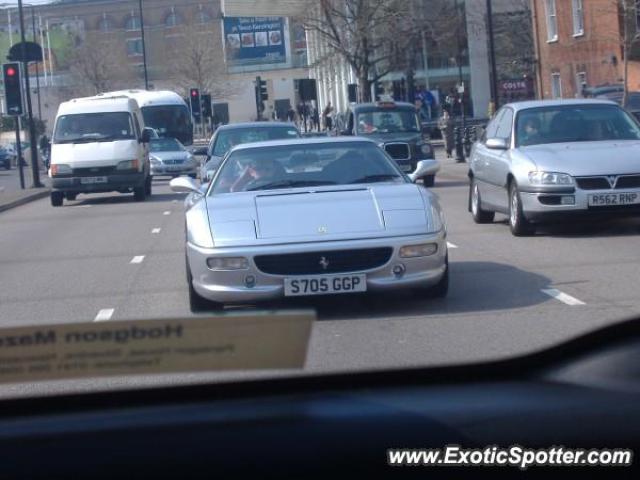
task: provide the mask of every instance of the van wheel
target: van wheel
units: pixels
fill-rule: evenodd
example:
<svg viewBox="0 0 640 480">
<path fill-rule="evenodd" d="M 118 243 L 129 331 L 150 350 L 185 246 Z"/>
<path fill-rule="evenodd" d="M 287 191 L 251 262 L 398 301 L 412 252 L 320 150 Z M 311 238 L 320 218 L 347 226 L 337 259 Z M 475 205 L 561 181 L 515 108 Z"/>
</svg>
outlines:
<svg viewBox="0 0 640 480">
<path fill-rule="evenodd" d="M 63 192 L 55 191 L 56 192 L 51 192 L 50 196 L 51 204 L 54 207 L 59 207 L 63 205 L 63 202 L 64 196 Z"/>
<path fill-rule="evenodd" d="M 144 201 L 146 197 L 146 184 L 139 187 L 135 187 L 134 190 L 134 199 L 135 201 L 140 202 Z"/>
<path fill-rule="evenodd" d="M 78 194 L 76 193 L 66 192 L 65 195 L 66 200 L 71 201 L 77 200 L 76 199 Z"/>
<path fill-rule="evenodd" d="M 153 177 L 149 176 L 146 178 L 145 185 L 145 193 L 147 196 L 151 196 L 152 194 L 152 178 Z"/>
</svg>

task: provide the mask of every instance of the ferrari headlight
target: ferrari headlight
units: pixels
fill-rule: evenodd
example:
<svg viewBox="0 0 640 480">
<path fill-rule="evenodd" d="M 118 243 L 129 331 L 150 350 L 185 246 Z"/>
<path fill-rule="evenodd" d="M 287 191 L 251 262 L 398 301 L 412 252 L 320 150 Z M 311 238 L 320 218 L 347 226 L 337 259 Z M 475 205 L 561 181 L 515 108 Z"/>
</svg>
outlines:
<svg viewBox="0 0 640 480">
<path fill-rule="evenodd" d="M 416 245 L 404 246 L 400 248 L 399 254 L 401 258 L 409 258 L 422 257 L 434 255 L 437 251 L 438 247 L 437 243 L 427 243 Z"/>
<path fill-rule="evenodd" d="M 549 172 L 539 171 L 529 172 L 529 180 L 532 185 L 561 185 L 565 186 L 574 184 L 573 179 L 571 176 L 565 173 Z"/>
<path fill-rule="evenodd" d="M 207 265 L 209 269 L 214 270 L 222 271 L 237 270 L 247 270 L 249 266 L 247 258 L 243 257 L 213 257 L 207 259 Z"/>
</svg>

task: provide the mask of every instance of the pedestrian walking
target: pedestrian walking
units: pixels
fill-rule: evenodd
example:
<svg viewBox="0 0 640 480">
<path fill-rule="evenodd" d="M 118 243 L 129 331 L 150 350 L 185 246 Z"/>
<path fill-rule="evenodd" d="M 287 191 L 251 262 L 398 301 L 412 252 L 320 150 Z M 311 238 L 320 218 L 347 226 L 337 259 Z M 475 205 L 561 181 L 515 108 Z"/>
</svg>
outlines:
<svg viewBox="0 0 640 480">
<path fill-rule="evenodd" d="M 451 158 L 454 145 L 454 123 L 452 118 L 447 110 L 443 110 L 443 114 L 438 123 L 438 127 L 441 131 L 447 156 L 447 158 Z"/>
<path fill-rule="evenodd" d="M 312 110 L 312 120 L 313 130 L 320 131 L 320 120 L 318 108 L 315 105 Z"/>
<path fill-rule="evenodd" d="M 329 131 L 332 130 L 333 124 L 332 117 L 333 107 L 330 100 L 324 110 L 322 115 L 325 127 L 325 130 Z"/>
<path fill-rule="evenodd" d="M 295 123 L 296 119 L 296 113 L 292 106 L 290 105 L 287 111 L 287 120 L 292 123 Z"/>
</svg>

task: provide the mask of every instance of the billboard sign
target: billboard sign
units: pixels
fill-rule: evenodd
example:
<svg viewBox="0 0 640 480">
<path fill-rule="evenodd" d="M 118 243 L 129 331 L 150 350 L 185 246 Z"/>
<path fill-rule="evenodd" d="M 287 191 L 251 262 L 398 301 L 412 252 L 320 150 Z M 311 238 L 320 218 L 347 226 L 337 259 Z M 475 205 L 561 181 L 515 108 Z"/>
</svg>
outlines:
<svg viewBox="0 0 640 480">
<path fill-rule="evenodd" d="M 286 63 L 285 21 L 284 17 L 224 17 L 223 22 L 224 26 L 226 61 L 229 66 L 241 66 Z"/>
</svg>

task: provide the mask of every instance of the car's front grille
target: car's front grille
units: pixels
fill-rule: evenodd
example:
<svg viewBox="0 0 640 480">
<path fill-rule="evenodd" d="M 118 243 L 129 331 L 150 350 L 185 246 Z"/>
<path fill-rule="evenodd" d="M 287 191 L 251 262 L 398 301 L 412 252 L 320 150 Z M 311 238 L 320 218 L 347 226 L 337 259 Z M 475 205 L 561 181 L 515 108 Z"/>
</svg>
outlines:
<svg viewBox="0 0 640 480">
<path fill-rule="evenodd" d="M 640 188 L 640 175 L 629 175 L 619 176 L 614 175 L 610 176 L 576 177 L 576 182 L 579 188 L 583 190 L 602 190 L 619 189 Z"/>
<path fill-rule="evenodd" d="M 259 270 L 267 274 L 282 275 L 305 275 L 337 273 L 362 271 L 380 267 L 387 263 L 391 257 L 393 251 L 391 247 L 382 247 L 378 248 L 327 251 L 323 251 L 304 253 L 269 255 L 261 255 L 253 258 Z"/>
<path fill-rule="evenodd" d="M 168 160 L 163 160 L 163 163 L 167 165 L 177 165 L 182 164 L 184 163 L 184 159 L 166 159 Z"/>
<path fill-rule="evenodd" d="M 105 166 L 101 167 L 79 168 L 73 168 L 73 176 L 98 176 L 110 174 L 116 170 L 116 166 Z"/>
<path fill-rule="evenodd" d="M 393 159 L 398 160 L 406 160 L 411 158 L 409 144 L 405 143 L 388 143 L 384 145 L 386 151 Z"/>
<path fill-rule="evenodd" d="M 620 176 L 617 181 L 615 188 L 617 189 L 640 188 L 640 175 L 631 175 L 629 176 Z"/>
</svg>

